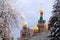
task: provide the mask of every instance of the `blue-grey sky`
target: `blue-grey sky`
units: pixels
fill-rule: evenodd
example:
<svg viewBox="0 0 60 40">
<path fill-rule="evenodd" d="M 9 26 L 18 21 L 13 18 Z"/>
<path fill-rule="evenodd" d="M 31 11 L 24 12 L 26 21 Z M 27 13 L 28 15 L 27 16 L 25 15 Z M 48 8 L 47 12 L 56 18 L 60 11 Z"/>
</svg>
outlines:
<svg viewBox="0 0 60 40">
<path fill-rule="evenodd" d="M 26 15 L 26 20 L 28 24 L 28 25 L 29 28 L 33 28 L 35 22 L 36 23 L 37 23 L 40 16 L 39 12 L 41 7 L 44 9 L 44 17 L 43 15 L 44 19 L 44 21 L 45 19 L 48 24 L 48 21 L 51 15 L 52 8 L 53 2 L 55 0 L 17 0 L 15 4 L 14 5 L 14 6 L 18 12 L 21 12 L 22 11 L 24 15 L 25 17 Z M 14 31 L 16 32 L 13 32 L 15 39 L 16 40 L 17 37 L 20 37 L 20 30 L 16 29 Z M 19 20 L 19 22 L 20 22 L 20 21 Z M 20 27 L 20 26 L 19 25 L 19 27 Z M 22 28 L 22 27 L 21 26 L 21 28 Z"/>
</svg>

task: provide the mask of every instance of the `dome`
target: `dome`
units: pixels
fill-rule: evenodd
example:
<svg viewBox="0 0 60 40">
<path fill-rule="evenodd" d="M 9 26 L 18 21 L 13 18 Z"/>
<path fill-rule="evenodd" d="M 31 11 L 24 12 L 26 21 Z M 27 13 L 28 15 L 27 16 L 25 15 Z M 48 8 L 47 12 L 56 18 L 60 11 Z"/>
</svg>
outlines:
<svg viewBox="0 0 60 40">
<path fill-rule="evenodd" d="M 48 27 L 46 25 L 46 33 L 48 31 Z"/>
<path fill-rule="evenodd" d="M 25 23 L 27 22 L 23 23 L 23 27 L 27 27 L 27 23 Z"/>
<path fill-rule="evenodd" d="M 40 11 L 40 13 L 43 13 L 44 11 L 45 10 L 41 8 Z"/>
<path fill-rule="evenodd" d="M 38 27 L 36 26 L 34 26 L 33 31 L 38 31 Z"/>
</svg>

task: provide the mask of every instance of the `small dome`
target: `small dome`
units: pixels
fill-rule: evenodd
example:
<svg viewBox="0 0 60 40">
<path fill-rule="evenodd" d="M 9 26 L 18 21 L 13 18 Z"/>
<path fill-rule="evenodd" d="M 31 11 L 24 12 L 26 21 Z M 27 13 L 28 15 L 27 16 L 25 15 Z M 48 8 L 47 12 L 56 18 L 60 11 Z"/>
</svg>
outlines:
<svg viewBox="0 0 60 40">
<path fill-rule="evenodd" d="M 48 31 L 48 27 L 46 25 L 46 33 Z"/>
<path fill-rule="evenodd" d="M 25 23 L 27 22 L 23 23 L 23 27 L 27 27 L 27 23 Z"/>
<path fill-rule="evenodd" d="M 34 26 L 33 31 L 38 31 L 38 27 L 36 26 Z"/>
<path fill-rule="evenodd" d="M 41 8 L 40 11 L 40 13 L 43 13 L 44 11 L 45 10 Z"/>
</svg>

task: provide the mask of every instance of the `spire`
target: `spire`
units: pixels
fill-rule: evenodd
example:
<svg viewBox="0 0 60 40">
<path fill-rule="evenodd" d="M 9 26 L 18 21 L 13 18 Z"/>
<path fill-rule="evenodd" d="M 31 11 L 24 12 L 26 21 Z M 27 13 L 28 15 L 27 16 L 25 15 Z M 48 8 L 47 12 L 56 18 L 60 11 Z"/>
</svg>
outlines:
<svg viewBox="0 0 60 40">
<path fill-rule="evenodd" d="M 42 22 L 43 20 L 43 13 L 44 11 L 41 7 L 40 12 L 40 17 L 39 21 Z"/>
</svg>

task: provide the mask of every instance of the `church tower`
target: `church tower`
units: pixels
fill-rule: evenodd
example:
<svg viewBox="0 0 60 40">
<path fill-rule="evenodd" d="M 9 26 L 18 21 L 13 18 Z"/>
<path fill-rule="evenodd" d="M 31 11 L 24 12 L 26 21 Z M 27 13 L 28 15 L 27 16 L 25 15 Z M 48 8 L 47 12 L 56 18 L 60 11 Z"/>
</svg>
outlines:
<svg viewBox="0 0 60 40">
<path fill-rule="evenodd" d="M 24 23 L 23 26 L 23 28 L 20 33 L 20 40 L 29 40 L 31 37 L 30 29 L 27 27 L 27 23 Z"/>
<path fill-rule="evenodd" d="M 38 26 L 37 24 L 38 28 L 38 32 L 40 32 L 38 33 L 43 32 L 47 31 L 46 22 L 47 21 L 43 20 L 43 14 L 44 10 L 42 9 L 40 9 L 40 17 L 38 21 Z"/>
</svg>

